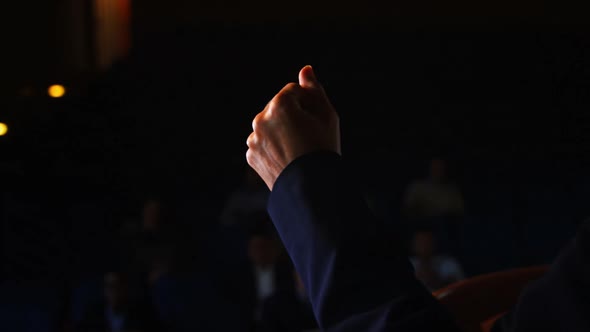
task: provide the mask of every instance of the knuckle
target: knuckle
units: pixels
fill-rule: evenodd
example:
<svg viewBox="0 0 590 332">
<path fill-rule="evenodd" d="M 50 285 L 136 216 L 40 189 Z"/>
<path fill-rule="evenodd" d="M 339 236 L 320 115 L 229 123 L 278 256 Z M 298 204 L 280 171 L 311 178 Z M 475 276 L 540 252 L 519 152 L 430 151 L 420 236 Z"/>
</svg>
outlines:
<svg viewBox="0 0 590 332">
<path fill-rule="evenodd" d="M 272 107 L 273 111 L 276 111 L 276 109 L 279 109 L 287 103 L 290 97 L 287 93 L 281 92 L 283 93 L 279 93 L 273 100 L 274 100 L 274 107 Z"/>
<path fill-rule="evenodd" d="M 289 96 L 285 94 L 278 94 L 273 100 L 272 107 L 271 107 L 266 111 L 271 114 L 278 113 L 284 111 L 286 107 L 287 108 L 291 101 Z"/>
<path fill-rule="evenodd" d="M 261 120 L 261 113 L 259 113 L 259 114 L 255 116 L 252 122 L 252 128 L 255 132 L 258 126 L 259 127 Z"/>
<path fill-rule="evenodd" d="M 293 103 L 297 100 L 299 94 L 300 86 L 295 83 L 288 83 L 280 92 L 276 94 L 272 100 L 268 103 L 264 113 L 265 118 L 272 117 L 283 112 L 288 110 Z"/>
<path fill-rule="evenodd" d="M 252 148 L 255 144 L 256 140 L 255 133 L 251 133 L 248 137 L 246 143 L 249 148 Z"/>
<path fill-rule="evenodd" d="M 294 83 L 289 83 L 279 92 L 278 97 L 285 99 L 289 99 L 294 98 L 298 94 L 300 90 L 300 86 L 298 84 Z"/>
<path fill-rule="evenodd" d="M 270 119 L 276 116 L 282 112 L 284 110 L 285 106 L 285 100 L 281 97 L 278 94 L 269 104 L 269 106 L 265 111 L 263 115 L 263 119 Z"/>
<path fill-rule="evenodd" d="M 278 95 L 277 95 L 268 103 L 267 107 L 264 112 L 265 113 L 270 113 L 274 112 L 275 109 L 280 108 L 280 100 Z"/>
<path fill-rule="evenodd" d="M 254 152 L 250 149 L 248 149 L 246 153 L 246 159 L 248 164 L 252 167 L 254 167 Z"/>
<path fill-rule="evenodd" d="M 300 86 L 296 83 L 292 82 L 289 83 L 284 86 L 283 91 L 289 91 L 294 92 L 292 91 L 297 91 Z"/>
</svg>

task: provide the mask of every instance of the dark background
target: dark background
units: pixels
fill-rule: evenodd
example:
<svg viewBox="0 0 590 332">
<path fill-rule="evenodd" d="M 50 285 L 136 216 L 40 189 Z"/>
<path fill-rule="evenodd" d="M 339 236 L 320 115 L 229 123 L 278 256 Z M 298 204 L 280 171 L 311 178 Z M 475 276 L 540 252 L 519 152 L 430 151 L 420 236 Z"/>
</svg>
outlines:
<svg viewBox="0 0 590 332">
<path fill-rule="evenodd" d="M 145 192 L 164 191 L 176 198 L 184 217 L 198 230 L 214 224 L 227 196 L 239 184 L 245 167 L 246 140 L 252 119 L 284 84 L 296 80 L 299 68 L 312 64 L 341 117 L 344 155 L 358 172 L 359 180 L 369 195 L 375 198 L 377 213 L 389 223 L 396 220 L 403 191 L 408 182 L 423 175 L 428 159 L 439 154 L 451 159 L 455 177 L 465 191 L 471 223 L 471 257 L 465 260 L 470 276 L 511 267 L 549 262 L 589 212 L 590 177 L 587 172 L 590 141 L 590 36 L 583 9 L 564 2 L 553 4 L 533 1 L 417 3 L 339 2 L 133 1 L 132 47 L 128 55 L 104 70 L 97 67 L 92 42 L 92 13 L 88 2 L 57 1 L 13 1 L 2 14 L 2 41 L 0 120 L 10 126 L 9 134 L 0 138 L 3 239 L 1 280 L 8 283 L 31 279 L 67 281 L 105 267 L 102 244 L 122 219 L 134 216 Z M 44 92 L 48 85 L 59 81 L 69 89 L 65 99 L 49 99 Z"/>
</svg>

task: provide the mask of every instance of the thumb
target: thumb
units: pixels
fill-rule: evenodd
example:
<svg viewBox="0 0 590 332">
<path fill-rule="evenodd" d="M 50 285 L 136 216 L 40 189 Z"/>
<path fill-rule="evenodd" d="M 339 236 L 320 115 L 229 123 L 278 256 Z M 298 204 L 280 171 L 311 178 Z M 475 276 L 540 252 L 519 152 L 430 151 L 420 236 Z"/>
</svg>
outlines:
<svg viewBox="0 0 590 332">
<path fill-rule="evenodd" d="M 318 81 L 313 69 L 310 65 L 306 65 L 299 71 L 299 85 L 308 92 L 306 100 L 303 101 L 305 109 L 312 110 L 316 113 L 325 113 L 333 108 L 327 96 L 323 87 Z"/>
<path fill-rule="evenodd" d="M 323 92 L 323 89 L 321 85 L 317 79 L 313 69 L 310 65 L 307 65 L 303 67 L 299 73 L 299 83 L 303 88 L 308 89 L 319 90 Z"/>
</svg>

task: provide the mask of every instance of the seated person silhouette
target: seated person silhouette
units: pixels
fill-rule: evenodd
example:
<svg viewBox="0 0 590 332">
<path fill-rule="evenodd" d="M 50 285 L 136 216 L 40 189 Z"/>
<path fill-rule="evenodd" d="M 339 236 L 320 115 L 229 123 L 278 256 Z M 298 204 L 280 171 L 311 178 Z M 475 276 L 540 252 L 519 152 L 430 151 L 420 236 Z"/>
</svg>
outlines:
<svg viewBox="0 0 590 332">
<path fill-rule="evenodd" d="M 461 280 L 464 279 L 464 273 L 462 268 L 458 261 L 451 256 L 439 254 L 437 250 L 437 242 L 434 233 L 426 228 L 415 232 L 413 238 L 413 245 L 411 249 L 413 255 L 409 258 L 415 270 L 416 276 L 430 291 L 434 291 Z"/>
<path fill-rule="evenodd" d="M 449 161 L 443 158 L 432 158 L 429 163 L 429 172 L 427 177 L 413 181 L 406 189 L 403 200 L 403 216 L 409 230 L 430 227 L 437 237 L 439 249 L 454 255 L 460 254 L 462 241 L 461 232 L 463 225 L 465 205 L 463 193 L 458 185 L 449 173 Z"/>
<path fill-rule="evenodd" d="M 407 217 L 411 219 L 425 219 L 442 216 L 462 216 L 464 212 L 464 200 L 463 195 L 457 184 L 451 179 L 448 173 L 448 162 L 442 158 L 434 158 L 430 161 L 428 178 L 414 180 L 406 190 L 404 200 L 404 211 Z"/>
<path fill-rule="evenodd" d="M 162 324 L 157 317 L 157 313 L 149 299 L 134 299 L 130 296 L 129 287 L 129 279 L 127 274 L 123 272 L 110 272 L 105 275 L 104 282 L 104 295 L 102 300 L 90 306 L 79 323 L 72 329 L 76 332 L 159 332 L 164 331 Z"/>
<path fill-rule="evenodd" d="M 247 253 L 248 251 L 249 264 L 246 278 L 249 300 L 254 322 L 260 322 L 262 306 L 265 300 L 280 290 L 289 289 L 294 288 L 292 269 L 292 264 L 285 252 L 267 213 L 265 212 L 252 217 L 258 219 L 256 226 L 249 229 L 249 235 Z"/>
<path fill-rule="evenodd" d="M 248 217 L 254 213 L 262 212 L 266 212 L 266 207 L 268 199 L 269 193 L 263 181 L 253 169 L 246 167 L 242 181 L 228 196 L 221 211 L 220 220 L 221 224 L 226 225 L 236 225 L 249 227 L 253 225 L 247 223 L 253 220 Z"/>
</svg>

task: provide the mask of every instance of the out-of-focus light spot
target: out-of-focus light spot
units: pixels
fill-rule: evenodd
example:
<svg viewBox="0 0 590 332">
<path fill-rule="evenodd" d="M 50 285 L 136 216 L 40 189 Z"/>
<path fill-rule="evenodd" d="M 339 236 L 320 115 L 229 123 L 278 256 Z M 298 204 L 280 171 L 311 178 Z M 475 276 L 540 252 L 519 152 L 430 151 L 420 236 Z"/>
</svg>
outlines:
<svg viewBox="0 0 590 332">
<path fill-rule="evenodd" d="M 8 131 L 8 126 L 5 124 L 0 122 L 0 136 L 5 136 Z"/>
<path fill-rule="evenodd" d="M 64 86 L 60 85 L 51 85 L 48 89 L 48 93 L 50 97 L 55 98 L 60 98 L 64 96 L 66 92 L 66 90 Z"/>
</svg>

